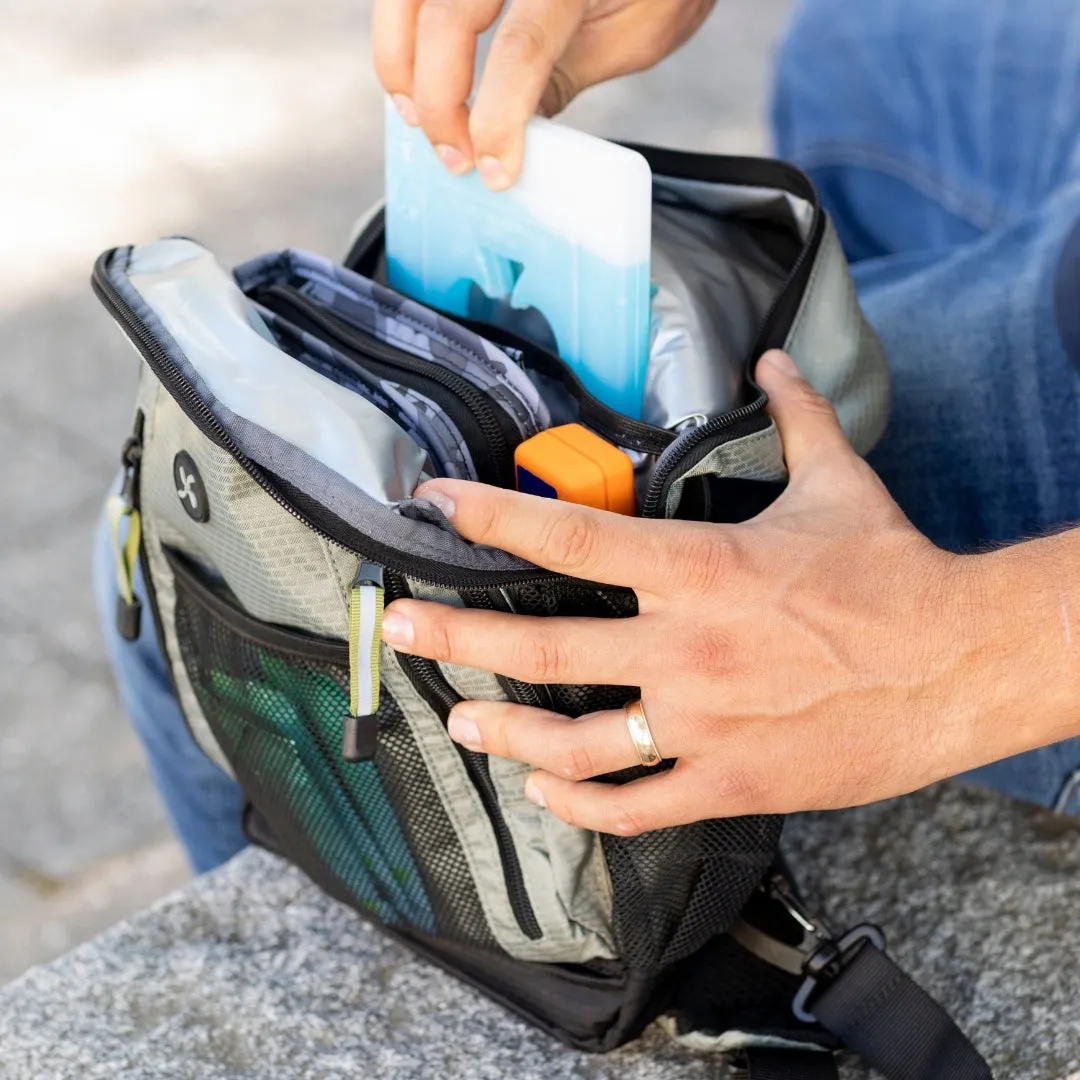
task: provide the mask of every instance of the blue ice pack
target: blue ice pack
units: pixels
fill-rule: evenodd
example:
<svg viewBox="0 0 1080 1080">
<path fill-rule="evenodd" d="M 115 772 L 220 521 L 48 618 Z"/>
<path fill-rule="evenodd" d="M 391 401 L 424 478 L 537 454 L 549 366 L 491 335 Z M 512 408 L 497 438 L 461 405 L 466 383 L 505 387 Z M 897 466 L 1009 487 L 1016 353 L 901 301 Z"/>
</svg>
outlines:
<svg viewBox="0 0 1080 1080">
<path fill-rule="evenodd" d="M 456 178 L 442 166 L 422 130 L 405 125 L 389 101 L 386 113 L 386 247 L 389 284 L 397 290 L 432 307 L 502 327 L 563 357 L 592 394 L 626 416 L 640 419 L 649 345 L 650 301 L 651 172 L 645 158 L 633 151 L 539 117 L 527 126 L 524 168 L 519 181 L 505 193 L 489 192 L 475 172 Z"/>
</svg>

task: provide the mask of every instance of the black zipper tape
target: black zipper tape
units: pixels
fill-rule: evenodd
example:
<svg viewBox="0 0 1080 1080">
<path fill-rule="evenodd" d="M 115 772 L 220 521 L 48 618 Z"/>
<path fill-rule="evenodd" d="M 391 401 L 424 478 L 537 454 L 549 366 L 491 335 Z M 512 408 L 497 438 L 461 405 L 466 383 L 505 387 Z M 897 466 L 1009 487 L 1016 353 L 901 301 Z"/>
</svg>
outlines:
<svg viewBox="0 0 1080 1080">
<path fill-rule="evenodd" d="M 373 375 L 399 381 L 403 372 L 408 375 L 407 385 L 427 394 L 443 407 L 466 440 L 481 482 L 504 487 L 514 487 L 513 448 L 522 440 L 517 427 L 488 396 L 466 379 L 433 362 L 424 360 L 358 330 L 310 300 L 294 287 L 278 284 L 259 289 L 251 297 L 296 326 L 331 344 Z"/>
<path fill-rule="evenodd" d="M 491 777 L 487 755 L 470 750 L 455 744 L 492 826 L 503 869 L 510 904 L 521 931 L 532 940 L 540 940 L 543 936 L 528 894 L 513 838 L 499 804 L 497 791 Z M 410 654 L 397 653 L 397 660 L 419 695 L 446 725 L 452 708 L 463 700 L 444 677 L 436 662 Z M 388 573 L 385 578 L 386 602 L 411 596 L 407 584 L 399 575 Z"/>
<path fill-rule="evenodd" d="M 445 318 L 451 319 L 500 346 L 512 349 L 521 354 L 521 365 L 527 369 L 534 369 L 560 382 L 577 403 L 580 421 L 607 440 L 621 447 L 645 453 L 659 454 L 677 438 L 672 432 L 618 413 L 589 393 L 573 369 L 556 355 L 506 329 L 487 323 L 441 312 Z"/>
</svg>

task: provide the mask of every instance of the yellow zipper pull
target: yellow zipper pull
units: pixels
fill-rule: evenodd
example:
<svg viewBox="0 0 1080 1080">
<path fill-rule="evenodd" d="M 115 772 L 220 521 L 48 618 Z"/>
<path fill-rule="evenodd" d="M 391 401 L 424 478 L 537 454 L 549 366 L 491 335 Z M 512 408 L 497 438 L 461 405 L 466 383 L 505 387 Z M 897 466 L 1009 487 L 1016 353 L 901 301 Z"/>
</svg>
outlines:
<svg viewBox="0 0 1080 1080">
<path fill-rule="evenodd" d="M 124 476 L 121 491 L 107 499 L 106 517 L 115 560 L 118 593 L 116 615 L 118 632 L 125 640 L 134 641 L 140 634 L 142 601 L 134 594 L 133 581 L 141 543 L 141 516 L 138 506 L 138 487 L 142 448 L 143 415 L 141 411 L 136 416 L 133 435 L 125 442 L 121 457 L 124 468 Z M 126 518 L 127 524 L 126 532 L 122 529 Z"/>
<path fill-rule="evenodd" d="M 380 687 L 379 664 L 384 593 L 383 568 L 378 564 L 361 562 L 350 588 L 349 601 L 349 714 L 343 721 L 342 756 L 349 763 L 371 760 L 375 752 L 377 733 L 376 715 L 379 705 Z"/>
</svg>

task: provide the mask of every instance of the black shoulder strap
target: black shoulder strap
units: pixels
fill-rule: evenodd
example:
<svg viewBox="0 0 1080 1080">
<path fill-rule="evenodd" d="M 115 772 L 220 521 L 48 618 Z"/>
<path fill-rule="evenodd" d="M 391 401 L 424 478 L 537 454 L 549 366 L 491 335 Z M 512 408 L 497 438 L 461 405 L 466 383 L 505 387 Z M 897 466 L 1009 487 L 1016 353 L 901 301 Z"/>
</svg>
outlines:
<svg viewBox="0 0 1080 1080">
<path fill-rule="evenodd" d="M 889 1080 L 993 1080 L 989 1066 L 944 1010 L 859 929 L 852 934 L 864 940 L 855 952 L 836 948 L 830 970 L 808 979 L 796 1000 L 796 1013 L 804 1020 L 814 1020 Z M 755 1050 L 746 1053 L 747 1080 L 835 1080 L 837 1073 L 831 1055 L 799 1051 Z"/>
<path fill-rule="evenodd" d="M 989 1066 L 940 1005 L 929 996 L 874 944 L 866 943 L 843 966 L 837 975 L 814 997 L 811 1007 L 818 1022 L 890 1080 L 993 1080 Z"/>
<path fill-rule="evenodd" d="M 989 1066 L 945 1011 L 886 955 L 884 934 L 870 923 L 857 926 L 835 938 L 820 919 L 812 918 L 782 869 L 765 881 L 761 895 L 778 910 L 786 911 L 792 923 L 803 932 L 803 941 L 797 946 L 742 920 L 732 929 L 732 937 L 745 949 L 776 968 L 803 977 L 791 1007 L 796 1018 L 806 1025 L 818 1024 L 889 1080 L 993 1080 Z M 836 1071 L 822 1072 L 825 1055 L 808 1051 L 755 1050 L 746 1055 L 748 1075 L 752 1080 L 832 1080 Z M 758 898 L 757 918 L 765 915 Z"/>
</svg>

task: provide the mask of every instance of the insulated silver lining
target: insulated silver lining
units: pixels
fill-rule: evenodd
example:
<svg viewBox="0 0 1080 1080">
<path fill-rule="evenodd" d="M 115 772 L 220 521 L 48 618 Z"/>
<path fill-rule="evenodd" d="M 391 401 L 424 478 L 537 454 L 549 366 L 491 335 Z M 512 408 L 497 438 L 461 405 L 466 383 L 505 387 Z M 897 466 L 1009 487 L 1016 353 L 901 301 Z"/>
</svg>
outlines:
<svg viewBox="0 0 1080 1080">
<path fill-rule="evenodd" d="M 773 189 L 734 187 L 658 177 L 654 182 L 654 198 L 651 278 L 653 283 L 651 340 L 642 417 L 648 423 L 671 430 L 700 422 L 738 406 L 744 360 L 772 303 L 778 295 L 813 223 L 813 207 L 803 200 Z"/>
</svg>

